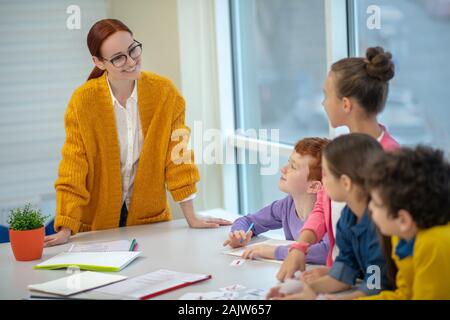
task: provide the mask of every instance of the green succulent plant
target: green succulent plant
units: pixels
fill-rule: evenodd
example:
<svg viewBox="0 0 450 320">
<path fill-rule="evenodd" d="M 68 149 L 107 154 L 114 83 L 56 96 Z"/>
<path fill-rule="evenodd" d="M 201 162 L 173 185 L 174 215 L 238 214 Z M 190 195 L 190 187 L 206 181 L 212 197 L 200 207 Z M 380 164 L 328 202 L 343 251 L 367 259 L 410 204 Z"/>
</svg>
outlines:
<svg viewBox="0 0 450 320">
<path fill-rule="evenodd" d="M 33 209 L 30 203 L 29 203 L 22 208 L 16 208 L 11 210 L 7 222 L 12 230 L 18 231 L 22 231 L 31 230 L 37 229 L 43 226 L 45 221 L 50 217 L 48 216 L 44 216 L 39 209 Z"/>
</svg>

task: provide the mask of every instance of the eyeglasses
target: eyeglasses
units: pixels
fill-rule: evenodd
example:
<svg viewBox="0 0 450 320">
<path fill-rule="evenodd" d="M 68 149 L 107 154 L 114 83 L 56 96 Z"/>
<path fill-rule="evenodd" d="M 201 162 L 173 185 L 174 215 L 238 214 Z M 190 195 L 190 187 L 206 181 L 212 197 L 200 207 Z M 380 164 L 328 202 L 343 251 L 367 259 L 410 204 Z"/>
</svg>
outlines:
<svg viewBox="0 0 450 320">
<path fill-rule="evenodd" d="M 124 54 L 122 54 L 118 55 L 111 59 L 110 60 L 103 58 L 102 59 L 109 62 L 114 66 L 118 68 L 124 66 L 127 62 L 129 56 L 133 61 L 137 59 L 141 56 L 142 52 L 142 44 L 134 39 L 134 43 L 133 45 L 128 51 L 128 55 Z"/>
</svg>

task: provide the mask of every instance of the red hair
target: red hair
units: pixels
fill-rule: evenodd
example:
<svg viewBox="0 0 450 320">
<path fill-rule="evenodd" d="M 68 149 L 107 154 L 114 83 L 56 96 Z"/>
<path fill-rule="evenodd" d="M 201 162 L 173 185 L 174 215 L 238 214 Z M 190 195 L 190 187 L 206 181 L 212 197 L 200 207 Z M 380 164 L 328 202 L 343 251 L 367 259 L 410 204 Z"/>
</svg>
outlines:
<svg viewBox="0 0 450 320">
<path fill-rule="evenodd" d="M 295 151 L 299 154 L 303 156 L 310 156 L 313 158 L 313 162 L 309 164 L 309 173 L 308 180 L 322 181 L 322 153 L 324 149 L 328 144 L 330 140 L 323 138 L 315 138 L 306 138 L 299 141 L 295 146 Z"/>
<path fill-rule="evenodd" d="M 132 35 L 131 31 L 125 24 L 118 20 L 114 19 L 104 19 L 95 23 L 91 28 L 87 36 L 87 45 L 91 55 L 97 57 L 101 57 L 100 49 L 104 41 L 109 37 L 115 33 L 119 31 L 124 31 L 128 32 Z M 87 80 L 95 79 L 103 75 L 104 71 L 95 66 Z"/>
</svg>

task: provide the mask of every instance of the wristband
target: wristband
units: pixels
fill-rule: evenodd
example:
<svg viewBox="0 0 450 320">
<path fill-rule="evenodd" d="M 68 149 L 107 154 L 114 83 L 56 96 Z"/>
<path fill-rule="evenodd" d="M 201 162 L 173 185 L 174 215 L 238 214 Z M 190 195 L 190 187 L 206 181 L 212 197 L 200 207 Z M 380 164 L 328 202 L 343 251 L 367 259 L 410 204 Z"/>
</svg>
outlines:
<svg viewBox="0 0 450 320">
<path fill-rule="evenodd" d="M 300 242 L 296 242 L 289 247 L 289 252 L 294 249 L 304 253 L 306 255 L 310 246 L 310 244 L 308 242 L 304 241 Z"/>
</svg>

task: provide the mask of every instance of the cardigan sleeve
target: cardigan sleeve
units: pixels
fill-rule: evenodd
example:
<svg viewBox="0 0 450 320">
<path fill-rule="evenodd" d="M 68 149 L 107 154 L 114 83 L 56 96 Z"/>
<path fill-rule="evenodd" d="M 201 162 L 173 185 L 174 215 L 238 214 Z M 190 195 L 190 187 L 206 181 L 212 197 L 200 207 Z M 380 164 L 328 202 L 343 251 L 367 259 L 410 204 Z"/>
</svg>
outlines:
<svg viewBox="0 0 450 320">
<path fill-rule="evenodd" d="M 170 97 L 168 103 L 174 103 L 174 109 L 171 128 L 171 135 L 167 152 L 165 172 L 166 182 L 167 188 L 175 201 L 180 201 L 196 193 L 196 184 L 200 179 L 199 172 L 195 164 L 193 151 L 188 149 L 188 145 L 190 137 L 190 128 L 185 125 L 185 101 L 179 94 L 175 94 L 173 100 Z"/>
<path fill-rule="evenodd" d="M 54 227 L 57 232 L 61 226 L 68 228 L 75 234 L 79 231 L 81 224 L 81 215 L 82 209 L 89 201 L 90 195 L 86 186 L 86 181 L 88 170 L 88 165 L 85 148 L 80 132 L 79 123 L 73 97 L 66 111 L 64 121 L 65 125 L 66 137 L 62 150 L 62 159 L 59 166 L 58 177 L 55 183 L 56 195 L 56 214 Z"/>
</svg>

